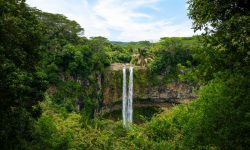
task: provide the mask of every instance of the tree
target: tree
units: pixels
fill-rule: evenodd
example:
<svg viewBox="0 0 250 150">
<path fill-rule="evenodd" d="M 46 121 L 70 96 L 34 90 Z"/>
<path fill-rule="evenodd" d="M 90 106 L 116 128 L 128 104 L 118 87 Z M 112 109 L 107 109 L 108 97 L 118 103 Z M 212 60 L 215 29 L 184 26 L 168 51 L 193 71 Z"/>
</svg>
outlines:
<svg viewBox="0 0 250 150">
<path fill-rule="evenodd" d="M 249 116 L 250 112 L 249 93 L 250 89 L 248 85 L 250 84 L 249 75 L 250 77 L 250 61 L 249 57 L 250 39 L 249 41 L 250 30 L 249 26 L 250 22 L 250 12 L 249 1 L 243 0 L 189 0 L 189 15 L 192 20 L 193 18 L 193 25 L 195 30 L 204 30 L 202 37 L 202 48 L 193 53 L 200 62 L 198 66 L 194 67 L 192 72 L 194 76 L 199 79 L 203 79 L 201 82 L 205 85 L 204 89 L 195 105 L 196 105 L 194 111 L 200 111 L 195 113 L 203 115 L 192 116 L 193 120 L 191 118 L 188 124 L 183 130 L 187 129 L 187 139 L 193 139 L 188 141 L 186 144 L 192 143 L 188 146 L 195 144 L 191 142 L 199 143 L 197 145 L 208 147 L 216 147 L 220 149 L 247 149 L 249 146 L 249 138 L 247 135 L 249 132 Z"/>
<path fill-rule="evenodd" d="M 41 24 L 44 32 L 43 35 L 43 46 L 49 51 L 59 51 L 66 45 L 70 43 L 73 44 L 79 44 L 81 41 L 81 37 L 83 37 L 84 31 L 84 30 L 77 22 L 70 20 L 66 17 L 62 15 L 58 14 L 54 14 L 43 12 L 34 8 L 31 8 L 32 12 L 34 13 Z"/>
<path fill-rule="evenodd" d="M 155 56 L 154 60 L 150 63 L 150 68 L 152 72 L 166 76 L 169 80 L 174 80 L 178 79 L 179 70 L 177 66 L 178 64 L 187 65 L 187 61 L 192 61 L 192 57 L 189 51 L 189 47 L 183 45 L 182 43 L 182 39 L 180 38 L 161 38 L 160 42 L 155 44 L 152 50 Z"/>
<path fill-rule="evenodd" d="M 107 53 L 110 57 L 111 59 L 111 63 L 129 63 L 131 60 L 131 55 L 132 55 L 130 51 L 129 52 L 128 48 L 123 45 L 113 44 L 109 47 L 111 47 L 111 50 L 109 51 L 107 51 Z"/>
<path fill-rule="evenodd" d="M 90 48 L 93 52 L 93 54 L 92 58 L 94 66 L 93 70 L 97 71 L 97 72 L 101 71 L 102 72 L 104 68 L 110 64 L 110 61 L 108 56 L 106 52 L 111 50 L 110 45 L 110 44 L 106 38 L 102 37 L 98 36 L 100 37 L 92 37 L 88 43 L 88 44 Z"/>
<path fill-rule="evenodd" d="M 39 101 L 43 100 L 43 92 L 47 89 L 46 75 L 37 64 L 40 61 L 42 52 L 40 48 L 41 36 L 42 31 L 41 26 L 29 7 L 27 7 L 23 0 L 8 1 L 0 0 L 0 77 L 0 115 L 1 119 L 0 126 L 0 144 L 2 149 L 21 149 L 25 147 L 30 139 L 30 129 L 32 121 L 32 117 L 38 117 L 40 111 L 34 111 L 34 106 Z"/>
<path fill-rule="evenodd" d="M 192 20 L 193 18 L 193 26 L 195 30 L 204 30 L 203 39 L 203 49 L 198 50 L 196 53 L 202 62 L 202 66 L 197 67 L 200 68 L 199 72 L 203 72 L 208 78 L 205 77 L 206 80 L 212 79 L 214 73 L 224 70 L 247 72 L 249 71 L 250 61 L 250 53 L 249 55 L 250 42 L 249 38 L 250 32 L 249 23 L 250 25 L 250 12 L 249 1 L 243 0 L 189 0 L 189 15 Z M 201 67 L 205 65 L 207 67 Z"/>
<path fill-rule="evenodd" d="M 145 66 L 152 61 L 152 57 L 148 51 L 148 49 L 144 48 L 138 48 L 138 53 L 133 55 L 131 62 L 136 65 L 142 66 L 146 67 Z"/>
</svg>

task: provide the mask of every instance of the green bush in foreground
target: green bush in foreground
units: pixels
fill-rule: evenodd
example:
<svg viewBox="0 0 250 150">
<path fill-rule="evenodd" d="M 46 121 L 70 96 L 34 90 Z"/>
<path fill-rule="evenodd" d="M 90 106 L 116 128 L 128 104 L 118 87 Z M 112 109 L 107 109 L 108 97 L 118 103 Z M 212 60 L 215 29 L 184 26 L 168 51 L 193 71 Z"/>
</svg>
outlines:
<svg viewBox="0 0 250 150">
<path fill-rule="evenodd" d="M 195 101 L 188 103 L 179 105 L 168 111 L 160 114 L 144 124 L 138 125 L 131 125 L 129 129 L 124 128 L 121 121 L 116 122 L 109 120 L 104 120 L 98 119 L 86 121 L 85 117 L 75 113 L 68 113 L 64 107 L 61 107 L 49 100 L 40 104 L 44 111 L 42 115 L 35 124 L 34 138 L 33 145 L 38 149 L 129 149 L 217 149 L 246 149 L 249 145 L 249 129 L 250 123 L 249 115 L 250 113 L 248 109 L 250 105 L 248 92 L 250 92 L 249 85 L 250 81 L 242 76 L 234 75 L 220 74 L 217 78 L 209 82 L 210 83 L 201 90 L 201 96 Z M 228 80 L 221 79 L 222 76 Z"/>
<path fill-rule="evenodd" d="M 150 138 L 155 141 L 163 141 L 167 140 L 173 143 L 177 148 L 184 149 L 246 149 L 249 145 L 249 125 L 250 127 L 249 110 L 250 104 L 249 100 L 250 96 L 246 93 L 250 93 L 249 83 L 250 83 L 249 79 L 236 75 L 223 76 L 228 79 L 225 81 L 218 78 L 212 81 L 206 86 L 202 90 L 200 98 L 188 104 L 184 104 L 174 107 L 169 113 L 156 117 L 147 124 L 147 133 Z"/>
</svg>

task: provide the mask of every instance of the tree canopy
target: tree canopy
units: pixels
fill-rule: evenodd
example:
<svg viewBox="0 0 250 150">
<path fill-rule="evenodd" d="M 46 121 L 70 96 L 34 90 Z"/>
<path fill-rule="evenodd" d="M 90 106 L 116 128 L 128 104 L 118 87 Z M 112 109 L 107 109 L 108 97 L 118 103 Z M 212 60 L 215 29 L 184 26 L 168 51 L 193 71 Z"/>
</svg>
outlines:
<svg viewBox="0 0 250 150">
<path fill-rule="evenodd" d="M 101 36 L 88 38 L 84 37 L 84 29 L 76 22 L 60 14 L 51 14 L 28 6 L 24 0 L 0 0 L 0 135 L 0 149 L 129 149 L 189 149 L 249 149 L 250 105 L 250 50 L 250 12 L 249 1 L 245 0 L 188 0 L 188 15 L 193 21 L 194 31 L 200 30 L 204 33 L 198 36 L 188 37 L 162 37 L 159 42 L 152 43 L 148 41 L 130 42 L 111 42 L 106 38 Z M 167 86 L 171 82 L 177 83 L 182 82 L 192 85 L 195 90 L 195 99 L 173 107 L 171 110 L 165 111 L 139 125 L 134 124 L 128 129 L 123 127 L 121 121 L 115 121 L 102 118 L 97 114 L 104 106 L 104 94 L 103 89 L 105 73 L 111 63 L 130 63 L 141 69 L 145 69 L 150 79 L 162 79 L 159 86 Z M 151 113 L 146 108 L 145 113 Z M 119 83 L 123 81 L 113 81 Z"/>
</svg>

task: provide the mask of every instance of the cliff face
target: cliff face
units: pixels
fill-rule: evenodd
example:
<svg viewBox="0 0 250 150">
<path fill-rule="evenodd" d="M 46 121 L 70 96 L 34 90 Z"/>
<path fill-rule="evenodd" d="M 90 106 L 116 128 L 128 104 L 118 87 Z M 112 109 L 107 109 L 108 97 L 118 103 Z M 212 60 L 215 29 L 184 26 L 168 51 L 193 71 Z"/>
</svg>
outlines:
<svg viewBox="0 0 250 150">
<path fill-rule="evenodd" d="M 186 84 L 178 82 L 166 83 L 162 82 L 161 76 L 153 77 L 147 72 L 146 68 L 140 67 L 135 67 L 134 70 L 134 90 L 133 88 L 134 93 L 133 97 L 134 101 L 134 104 L 138 106 L 142 106 L 146 104 L 153 105 L 164 105 L 164 103 L 181 103 L 182 101 L 192 99 L 192 88 Z M 103 106 L 111 109 L 117 104 L 121 105 L 122 97 L 122 64 L 112 64 L 110 68 L 108 68 L 104 76 L 103 89 Z M 127 74 L 128 76 L 128 71 Z"/>
</svg>

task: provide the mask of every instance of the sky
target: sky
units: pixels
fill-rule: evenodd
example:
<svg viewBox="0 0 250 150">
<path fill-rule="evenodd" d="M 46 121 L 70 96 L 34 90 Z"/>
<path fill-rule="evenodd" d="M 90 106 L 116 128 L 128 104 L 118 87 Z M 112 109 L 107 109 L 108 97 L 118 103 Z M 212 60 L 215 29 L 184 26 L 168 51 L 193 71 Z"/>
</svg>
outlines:
<svg viewBox="0 0 250 150">
<path fill-rule="evenodd" d="M 26 2 L 29 6 L 37 8 L 46 12 L 61 14 L 65 15 L 68 19 L 77 21 L 84 29 L 84 35 L 87 37 L 102 36 L 107 38 L 111 41 L 122 41 L 126 42 L 133 41 L 143 41 L 141 40 L 158 41 L 162 37 L 184 37 L 191 36 L 195 34 L 191 28 L 192 26 L 192 22 L 187 15 L 187 6 L 186 0 L 26 0 Z"/>
</svg>

